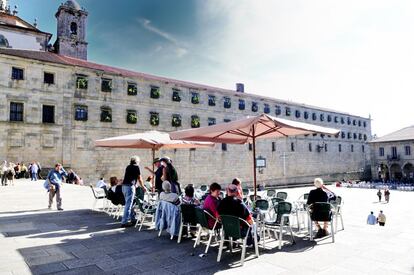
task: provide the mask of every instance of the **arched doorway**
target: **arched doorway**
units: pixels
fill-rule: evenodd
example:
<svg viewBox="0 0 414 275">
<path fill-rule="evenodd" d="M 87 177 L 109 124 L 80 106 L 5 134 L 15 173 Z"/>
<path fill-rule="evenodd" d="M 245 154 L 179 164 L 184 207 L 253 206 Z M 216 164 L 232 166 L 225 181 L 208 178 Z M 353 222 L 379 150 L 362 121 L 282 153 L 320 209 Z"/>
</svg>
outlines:
<svg viewBox="0 0 414 275">
<path fill-rule="evenodd" d="M 383 163 L 381 163 L 378 168 L 378 179 L 383 180 L 381 181 L 385 181 L 389 180 L 389 170 L 387 165 Z"/>
<path fill-rule="evenodd" d="M 403 167 L 403 174 L 405 178 L 409 179 L 413 179 L 414 177 L 414 165 L 410 163 L 406 163 Z"/>
<path fill-rule="evenodd" d="M 403 175 L 402 172 L 401 166 L 399 164 L 395 163 L 390 166 L 390 171 L 391 179 L 394 180 L 401 180 Z"/>
</svg>

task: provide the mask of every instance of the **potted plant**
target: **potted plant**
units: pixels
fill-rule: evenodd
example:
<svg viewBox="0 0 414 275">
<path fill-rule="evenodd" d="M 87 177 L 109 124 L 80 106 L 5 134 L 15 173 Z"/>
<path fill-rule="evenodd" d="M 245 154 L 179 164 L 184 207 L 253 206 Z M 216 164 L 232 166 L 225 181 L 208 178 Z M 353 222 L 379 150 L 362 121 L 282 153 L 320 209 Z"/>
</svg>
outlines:
<svg viewBox="0 0 414 275">
<path fill-rule="evenodd" d="M 150 97 L 154 99 L 158 99 L 160 96 L 160 91 L 158 87 L 151 87 Z"/>
<path fill-rule="evenodd" d="M 179 115 L 173 115 L 172 120 L 172 126 L 175 127 L 181 127 L 182 123 L 181 116 Z"/>
<path fill-rule="evenodd" d="M 127 92 L 129 96 L 130 95 L 133 96 L 133 95 L 137 95 L 137 85 L 133 84 L 128 84 Z"/>
<path fill-rule="evenodd" d="M 155 112 L 151 112 L 150 115 L 151 113 L 150 118 L 150 124 L 153 126 L 158 126 L 159 124 L 159 114 Z"/>
<path fill-rule="evenodd" d="M 109 110 L 102 110 L 101 115 L 101 122 L 112 122 L 112 116 Z"/>
<path fill-rule="evenodd" d="M 88 79 L 84 76 L 78 76 L 76 82 L 76 88 L 79 89 L 87 89 L 88 87 Z"/>
<path fill-rule="evenodd" d="M 199 97 L 199 94 L 197 93 L 192 93 L 191 102 L 194 104 L 199 104 L 199 99 L 200 101 Z"/>
<path fill-rule="evenodd" d="M 181 100 L 181 98 L 178 90 L 175 90 L 173 91 L 172 100 L 176 102 L 180 102 Z"/>
<path fill-rule="evenodd" d="M 191 127 L 194 128 L 199 128 L 200 126 L 200 118 L 198 116 L 194 115 L 191 118 Z"/>
<path fill-rule="evenodd" d="M 136 112 L 132 111 L 130 112 L 128 112 L 127 117 L 127 123 L 132 124 L 136 124 L 137 122 L 138 117 L 137 116 Z"/>
</svg>

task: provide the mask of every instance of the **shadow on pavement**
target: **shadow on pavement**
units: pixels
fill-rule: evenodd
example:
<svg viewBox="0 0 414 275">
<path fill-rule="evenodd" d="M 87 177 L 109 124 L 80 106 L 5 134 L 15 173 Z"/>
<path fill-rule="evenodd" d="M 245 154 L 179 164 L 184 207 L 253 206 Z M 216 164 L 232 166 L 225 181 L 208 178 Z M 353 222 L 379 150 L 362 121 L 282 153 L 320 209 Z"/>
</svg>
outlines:
<svg viewBox="0 0 414 275">
<path fill-rule="evenodd" d="M 209 274 L 239 266 L 241 252 L 236 250 L 232 253 L 228 251 L 223 252 L 221 263 L 217 263 L 217 245 L 212 246 L 208 254 L 201 257 L 205 248 L 204 243 L 193 250 L 193 240 L 185 238 L 178 245 L 176 238 L 170 240 L 169 235 L 164 232 L 158 239 L 156 231 L 139 231 L 135 228 L 119 229 L 120 223 L 103 213 L 90 210 L 76 210 L 72 211 L 51 212 L 0 218 L 0 232 L 7 238 L 26 238 L 36 242 L 47 239 L 56 238 L 51 241 L 57 244 L 40 245 L 17 249 L 33 274 L 178 274 Z M 271 254 L 283 252 L 297 253 L 311 249 L 316 243 L 298 239 L 295 245 L 283 245 L 282 250 L 276 249 L 260 250 L 260 254 Z M 254 249 L 248 248 L 246 255 L 246 263 L 256 259 L 254 255 Z"/>
</svg>

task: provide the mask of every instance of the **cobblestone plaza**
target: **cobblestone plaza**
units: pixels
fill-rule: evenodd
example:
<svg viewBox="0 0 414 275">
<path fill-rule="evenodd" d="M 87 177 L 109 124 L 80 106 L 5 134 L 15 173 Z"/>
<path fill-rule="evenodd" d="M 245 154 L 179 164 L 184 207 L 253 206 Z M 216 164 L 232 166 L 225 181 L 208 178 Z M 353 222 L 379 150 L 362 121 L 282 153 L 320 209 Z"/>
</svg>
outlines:
<svg viewBox="0 0 414 275">
<path fill-rule="evenodd" d="M 260 248 L 260 258 L 254 258 L 252 249 L 248 249 L 244 267 L 240 268 L 240 252 L 224 253 L 221 262 L 217 263 L 217 245 L 213 245 L 206 256 L 202 258 L 198 257 L 206 248 L 202 243 L 195 251 L 195 256 L 191 256 L 193 241 L 185 238 L 180 245 L 165 233 L 158 239 L 157 232 L 146 227 L 140 232 L 135 228 L 119 229 L 120 221 L 110 217 L 105 213 L 91 210 L 94 201 L 90 187 L 64 185 L 62 191 L 64 211 L 47 210 L 47 195 L 40 182 L 34 183 L 27 180 L 17 180 L 15 186 L 5 186 L 0 189 L 3 198 L 0 202 L 0 241 L 1 247 L 0 274 L 155 274 L 199 274 L 226 273 L 249 274 L 256 272 L 270 274 L 414 274 L 414 264 L 412 257 L 414 250 L 414 243 L 412 213 L 406 209 L 414 197 L 414 192 L 392 191 L 389 204 L 378 203 L 375 189 L 330 188 L 344 199 L 343 211 L 345 230 L 338 230 L 333 244 L 329 237 L 312 242 L 301 233 L 296 236 L 297 245 L 290 245 L 287 241 L 279 251 L 274 242 L 269 242 L 265 249 Z M 385 227 L 367 225 L 366 220 L 370 210 L 377 214 L 382 209 L 388 218 Z M 311 188 L 285 189 L 288 193 L 288 200 L 295 200 Z"/>
</svg>

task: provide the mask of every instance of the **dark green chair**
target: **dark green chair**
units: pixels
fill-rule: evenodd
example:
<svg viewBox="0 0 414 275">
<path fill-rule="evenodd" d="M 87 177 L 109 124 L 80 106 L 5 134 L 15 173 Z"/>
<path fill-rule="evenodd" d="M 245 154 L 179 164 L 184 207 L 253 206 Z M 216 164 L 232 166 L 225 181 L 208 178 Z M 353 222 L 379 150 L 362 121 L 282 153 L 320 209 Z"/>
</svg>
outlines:
<svg viewBox="0 0 414 275">
<path fill-rule="evenodd" d="M 312 222 L 330 222 L 332 241 L 333 243 L 334 241 L 334 233 L 335 233 L 333 225 L 333 210 L 332 212 L 333 206 L 329 203 L 321 202 L 317 202 L 312 204 L 308 207 L 309 215 L 309 221 L 310 227 L 309 225 L 310 240 L 313 240 L 313 227 L 314 223 Z"/>
<path fill-rule="evenodd" d="M 202 209 L 198 207 L 197 207 L 193 210 L 195 210 L 195 216 L 198 228 L 197 235 L 193 248 L 200 244 L 201 234 L 203 230 L 207 232 L 208 232 L 209 237 L 207 245 L 204 253 L 208 253 L 208 250 L 211 243 L 212 237 L 215 236 L 217 237 L 217 230 L 221 224 L 219 220 L 217 219 L 207 211 Z M 209 218 L 215 221 L 215 222 L 212 228 L 209 227 L 208 218 L 209 220 Z"/>
<path fill-rule="evenodd" d="M 282 192 L 277 192 L 276 195 L 277 198 L 282 198 L 280 199 L 286 200 L 288 196 L 287 192 L 286 192 L 280 191 Z"/>
<path fill-rule="evenodd" d="M 200 190 L 204 193 L 208 191 L 208 186 L 206 185 L 201 185 L 200 188 Z"/>
<path fill-rule="evenodd" d="M 274 205 L 274 209 L 276 214 L 276 217 L 274 221 L 269 222 L 265 222 L 265 229 L 270 229 L 274 231 L 276 237 L 276 230 L 279 230 L 279 238 L 278 236 L 279 242 L 279 249 L 281 249 L 284 229 L 289 230 L 292 244 L 296 244 L 294 237 L 292 229 L 290 223 L 290 217 L 292 210 L 292 204 L 289 202 L 281 201 Z M 267 230 L 263 230 L 263 241 L 265 238 L 265 231 Z"/>
<path fill-rule="evenodd" d="M 267 194 L 267 198 L 271 198 L 275 196 L 276 194 L 276 190 L 274 189 L 267 189 L 266 194 Z"/>
<path fill-rule="evenodd" d="M 220 245 L 217 260 L 217 262 L 220 262 L 223 249 L 224 242 L 230 242 L 230 249 L 232 249 L 232 242 L 241 239 L 242 241 L 242 247 L 241 264 L 243 267 L 246 251 L 247 239 L 253 227 L 245 220 L 235 216 L 225 215 L 221 215 L 221 219 L 222 225 Z M 253 232 L 253 236 L 256 256 L 259 257 L 259 253 L 258 246 L 257 236 L 256 232 Z M 241 225 L 245 226 L 248 228 L 245 235 L 242 234 L 241 229 Z"/>
<path fill-rule="evenodd" d="M 180 205 L 181 211 L 181 220 L 179 233 L 177 243 L 181 243 L 182 234 L 184 225 L 185 226 L 187 227 L 187 234 L 189 234 L 192 227 L 195 228 L 197 227 L 197 221 L 195 209 L 195 205 L 189 204 L 182 204 Z"/>
<path fill-rule="evenodd" d="M 249 195 L 249 189 L 247 188 L 242 188 L 242 192 L 243 196 L 247 196 L 246 197 Z"/>
<path fill-rule="evenodd" d="M 269 201 L 263 199 L 260 199 L 256 200 L 254 204 L 256 209 L 261 209 L 259 210 L 265 211 L 269 210 Z"/>
</svg>

